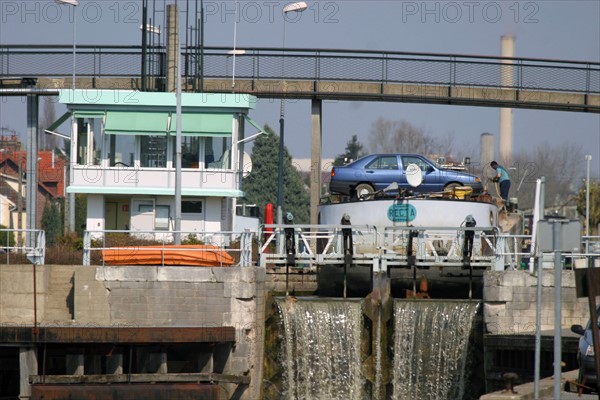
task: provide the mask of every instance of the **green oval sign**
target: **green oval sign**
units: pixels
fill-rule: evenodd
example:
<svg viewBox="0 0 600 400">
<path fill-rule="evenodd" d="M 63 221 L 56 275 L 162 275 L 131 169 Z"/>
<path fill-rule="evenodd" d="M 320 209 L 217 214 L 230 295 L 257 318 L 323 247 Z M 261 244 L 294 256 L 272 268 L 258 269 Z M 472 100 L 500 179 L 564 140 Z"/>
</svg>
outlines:
<svg viewBox="0 0 600 400">
<path fill-rule="evenodd" d="M 395 204 L 390 206 L 388 210 L 388 219 L 393 222 L 411 222 L 416 218 L 417 214 L 416 208 L 411 204 Z"/>
</svg>

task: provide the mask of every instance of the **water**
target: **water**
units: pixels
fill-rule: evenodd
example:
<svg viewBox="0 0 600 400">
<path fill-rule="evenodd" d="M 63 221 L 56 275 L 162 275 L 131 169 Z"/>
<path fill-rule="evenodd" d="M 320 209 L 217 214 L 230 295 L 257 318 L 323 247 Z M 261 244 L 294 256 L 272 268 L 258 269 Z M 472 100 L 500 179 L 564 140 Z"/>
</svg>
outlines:
<svg viewBox="0 0 600 400">
<path fill-rule="evenodd" d="M 476 302 L 428 301 L 396 301 L 394 309 L 394 363 L 393 394 L 392 399 L 397 400 L 430 399 L 449 400 L 460 399 L 464 397 L 468 341 L 478 306 Z"/>
<path fill-rule="evenodd" d="M 365 396 L 363 388 L 364 380 L 361 375 L 361 332 L 362 320 L 361 303 L 357 301 L 340 301 L 328 299 L 324 300 L 296 301 L 284 300 L 277 303 L 282 323 L 282 366 L 284 371 L 283 400 L 363 400 Z"/>
<path fill-rule="evenodd" d="M 468 343 L 477 311 L 478 303 L 467 301 L 394 301 L 393 341 L 388 349 L 382 336 L 382 318 L 379 312 L 373 323 L 371 336 L 363 324 L 362 300 L 344 301 L 336 299 L 292 300 L 277 300 L 280 322 L 280 337 L 281 343 L 279 360 L 283 378 L 279 393 L 280 399 L 291 400 L 439 400 L 456 400 L 464 398 L 469 375 L 466 371 Z M 373 351 L 372 355 L 375 359 L 374 376 L 367 382 L 364 358 L 368 356 L 370 347 Z M 390 350 L 394 355 L 390 364 L 385 362 L 382 352 Z M 389 382 L 391 376 L 391 388 L 381 382 Z M 369 336 L 374 343 L 369 344 Z"/>
</svg>

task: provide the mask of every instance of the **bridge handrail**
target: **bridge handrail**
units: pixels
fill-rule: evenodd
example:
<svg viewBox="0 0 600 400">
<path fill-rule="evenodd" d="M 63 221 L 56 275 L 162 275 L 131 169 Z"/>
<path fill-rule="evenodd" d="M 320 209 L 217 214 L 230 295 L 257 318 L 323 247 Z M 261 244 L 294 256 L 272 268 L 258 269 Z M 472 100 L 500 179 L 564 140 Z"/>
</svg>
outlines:
<svg viewBox="0 0 600 400">
<path fill-rule="evenodd" d="M 600 62 L 455 54 L 417 53 L 369 50 L 317 49 L 302 49 L 258 47 L 244 49 L 247 53 L 237 56 L 236 78 L 240 80 L 290 80 L 398 83 L 477 87 L 528 90 L 541 90 L 596 94 L 600 94 Z M 0 51 L 0 77 L 69 77 L 73 72 L 69 61 L 72 56 L 72 47 L 65 45 L 4 45 Z M 76 77 L 120 77 L 137 78 L 141 76 L 139 58 L 141 54 L 141 46 L 128 46 L 80 45 L 76 50 L 80 57 L 77 66 Z M 231 78 L 232 72 L 230 49 L 225 47 L 204 47 L 202 59 L 196 47 L 185 47 L 183 77 L 199 79 L 200 64 L 205 78 L 220 79 Z M 149 46 L 148 51 L 148 77 L 164 79 L 165 74 L 166 50 L 165 46 Z M 290 60 L 282 76 L 281 65 L 286 59 Z M 508 85 L 501 77 L 511 78 Z"/>
</svg>

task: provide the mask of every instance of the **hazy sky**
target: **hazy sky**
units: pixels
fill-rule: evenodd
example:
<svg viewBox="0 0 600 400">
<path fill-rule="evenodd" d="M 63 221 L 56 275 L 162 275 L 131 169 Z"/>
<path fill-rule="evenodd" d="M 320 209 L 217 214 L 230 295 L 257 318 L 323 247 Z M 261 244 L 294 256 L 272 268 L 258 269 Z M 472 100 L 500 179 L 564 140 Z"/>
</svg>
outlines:
<svg viewBox="0 0 600 400">
<path fill-rule="evenodd" d="M 308 1 L 309 8 L 286 26 L 286 47 L 449 53 L 477 55 L 499 55 L 501 35 L 515 35 L 515 56 L 600 62 L 600 1 L 466 1 Z M 374 120 L 380 116 L 395 120 L 405 119 L 436 137 L 454 136 L 455 145 L 478 157 L 480 133 L 489 132 L 498 135 L 499 110 L 494 108 L 373 102 L 325 102 L 323 109 L 323 159 L 343 152 L 346 143 L 355 133 L 363 144 L 368 145 L 368 132 Z M 514 110 L 513 152 L 534 147 L 543 142 L 558 146 L 570 142 L 581 145 L 585 153 L 593 155 L 592 174 L 600 177 L 600 114 L 522 110 Z M 0 47 L 5 44 L 72 44 L 71 6 L 58 6 L 54 1 L 0 0 Z M 81 0 L 77 10 L 77 44 L 141 44 L 141 1 Z M 283 22 L 281 10 L 289 2 L 267 1 L 241 1 L 237 28 L 237 47 L 280 47 L 282 43 Z M 287 102 L 286 111 L 286 146 L 295 158 L 310 158 L 310 101 Z M 206 1 L 205 46 L 233 46 L 235 1 Z M 18 99 L 0 98 L 0 125 L 25 132 L 25 105 Z M 259 124 L 268 123 L 278 131 L 279 101 L 259 100 L 251 115 Z M 183 10 L 187 2 L 194 9 L 195 0 L 178 0 Z M 148 0 L 161 8 L 164 0 Z M 582 158 L 581 165 L 585 172 L 585 162 Z"/>
</svg>

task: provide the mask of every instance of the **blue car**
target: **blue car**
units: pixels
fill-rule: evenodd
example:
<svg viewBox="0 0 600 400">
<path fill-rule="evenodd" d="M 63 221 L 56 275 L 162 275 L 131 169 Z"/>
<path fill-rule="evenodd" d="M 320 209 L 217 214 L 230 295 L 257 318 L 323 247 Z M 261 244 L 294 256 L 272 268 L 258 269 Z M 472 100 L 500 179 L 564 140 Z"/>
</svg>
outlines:
<svg viewBox="0 0 600 400">
<path fill-rule="evenodd" d="M 398 190 L 412 190 L 417 193 L 425 193 L 440 192 L 446 189 L 461 186 L 470 186 L 475 194 L 482 192 L 482 184 L 479 177 L 461 171 L 446 169 L 426 157 L 416 154 L 373 154 L 361 158 L 347 165 L 334 167 L 331 172 L 330 193 L 346 195 L 358 198 L 364 198 L 370 194 L 388 188 L 394 181 L 398 186 Z M 411 176 L 411 171 L 416 170 L 415 165 L 419 167 L 422 180 L 417 186 Z"/>
<path fill-rule="evenodd" d="M 597 376 L 595 364 L 594 350 L 591 319 L 590 319 L 584 329 L 581 325 L 571 325 L 571 331 L 581 336 L 579 340 L 577 359 L 579 364 L 578 382 L 586 392 L 591 390 L 592 392 L 597 386 Z M 600 322 L 600 304 L 595 311 Z"/>
</svg>

